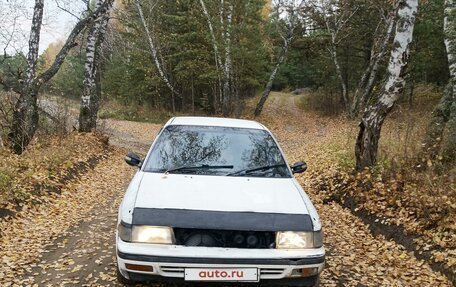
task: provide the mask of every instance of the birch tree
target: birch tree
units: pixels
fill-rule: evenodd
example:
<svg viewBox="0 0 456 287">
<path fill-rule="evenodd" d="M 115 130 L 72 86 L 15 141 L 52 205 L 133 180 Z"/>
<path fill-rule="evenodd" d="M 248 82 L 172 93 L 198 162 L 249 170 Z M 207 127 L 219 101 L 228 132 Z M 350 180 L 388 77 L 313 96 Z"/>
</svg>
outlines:
<svg viewBox="0 0 456 287">
<path fill-rule="evenodd" d="M 233 5 L 230 1 L 228 4 L 228 8 L 226 14 L 226 25 L 224 19 L 224 0 L 221 0 L 220 7 L 220 20 L 222 32 L 222 38 L 224 43 L 225 55 L 224 71 L 225 79 L 223 88 L 223 92 L 222 111 L 224 116 L 228 116 L 230 112 L 230 108 L 232 92 L 233 85 L 232 82 L 232 49 L 231 45 L 232 43 L 231 39 L 232 35 L 232 25 L 233 9 Z"/>
<path fill-rule="evenodd" d="M 349 99 L 347 83 L 342 70 L 340 63 L 339 64 L 338 48 L 340 44 L 348 35 L 348 33 L 341 35 L 350 20 L 357 12 L 358 8 L 352 9 L 348 9 L 339 6 L 343 3 L 334 3 L 334 1 L 320 0 L 318 9 L 323 17 L 325 27 L 327 32 L 330 37 L 330 44 L 328 50 L 334 65 L 341 89 L 342 100 L 345 108 L 349 108 Z"/>
<path fill-rule="evenodd" d="M 283 45 L 280 50 L 277 62 L 272 70 L 265 88 L 255 110 L 254 115 L 259 116 L 263 109 L 265 103 L 271 91 L 273 83 L 280 68 L 285 61 L 290 45 L 294 38 L 294 29 L 296 28 L 298 20 L 297 11 L 301 8 L 303 1 L 302 1 L 297 5 L 292 1 L 286 5 L 281 1 L 276 5 L 275 18 L 277 30 L 283 43 Z M 286 19 L 281 22 L 280 16 L 283 11 L 287 13 Z M 281 10 L 285 8 L 285 11 Z M 284 21 L 286 23 L 280 23 Z"/>
<path fill-rule="evenodd" d="M 217 4 L 218 9 L 217 13 L 219 16 L 219 23 L 217 23 L 220 28 L 220 35 L 222 51 L 219 51 L 219 45 L 217 39 L 217 31 L 214 30 L 213 20 L 210 15 L 208 9 L 204 0 L 199 0 L 204 15 L 206 19 L 213 49 L 217 71 L 221 70 L 222 78 L 220 81 L 221 90 L 219 102 L 220 102 L 223 115 L 226 116 L 230 114 L 233 90 L 233 74 L 232 51 L 232 37 L 233 13 L 234 7 L 231 1 L 220 0 Z M 221 57 L 223 53 L 225 57 Z"/>
<path fill-rule="evenodd" d="M 142 24 L 146 35 L 148 46 L 150 50 L 151 55 L 156 68 L 161 78 L 168 88 L 169 88 L 171 92 L 172 110 L 174 114 L 176 111 L 175 100 L 175 96 L 177 92 L 166 73 L 163 66 L 160 61 L 158 54 L 158 52 L 148 26 L 141 4 L 139 0 L 135 0 L 135 5 L 137 9 Z"/>
<path fill-rule="evenodd" d="M 104 14 L 95 21 L 88 33 L 86 47 L 86 58 L 84 70 L 83 91 L 81 98 L 79 120 L 79 132 L 89 132 L 96 128 L 97 115 L 99 108 L 101 95 L 99 95 L 100 87 L 99 76 L 100 56 L 101 50 L 109 19 L 109 15 L 112 9 L 112 5 L 109 5 Z M 97 0 L 96 5 L 96 10 L 103 4 L 103 0 Z"/>
<path fill-rule="evenodd" d="M 452 0 L 445 0 L 444 23 L 445 46 L 448 60 L 448 66 L 450 73 L 450 79 L 445 91 L 444 95 L 434 109 L 431 120 L 428 126 L 426 135 L 423 141 L 421 159 L 423 162 L 434 161 L 440 152 L 445 128 L 448 127 L 448 137 L 443 152 L 444 156 L 454 161 L 456 158 L 456 42 L 456 1 Z M 420 164 L 419 167 L 425 168 L 427 164 Z"/>
<path fill-rule="evenodd" d="M 2 47 L 1 52 L 3 54 L 1 62 L 10 57 L 9 55 L 20 52 L 27 40 L 25 37 L 25 33 L 22 33 L 21 28 L 21 22 L 22 22 L 27 20 L 27 5 L 29 4 L 22 0 L 11 0 L 7 1 L 0 1 L 0 19 L 2 19 L 0 22 L 0 47 Z"/>
<path fill-rule="evenodd" d="M 448 139 L 444 148 L 445 156 L 452 161 L 456 161 L 456 0 L 445 0 L 445 17 L 444 21 L 445 43 L 449 65 L 450 75 L 449 89 L 452 91 L 452 103 L 450 109 L 450 117 L 448 123 Z"/>
<path fill-rule="evenodd" d="M 386 80 L 376 102 L 365 110 L 360 124 L 360 128 L 356 142 L 355 148 L 356 162 L 356 169 L 361 170 L 367 167 L 371 167 L 377 162 L 377 153 L 381 130 L 384 121 L 401 95 L 405 85 L 405 79 L 410 51 L 410 45 L 412 41 L 414 28 L 418 6 L 418 0 L 402 0 L 399 2 L 398 17 L 394 40 L 389 62 L 387 69 L 388 75 Z"/>
<path fill-rule="evenodd" d="M 217 73 L 221 69 L 223 73 L 223 85 L 222 82 L 219 77 L 219 87 L 225 87 L 225 83 L 229 81 L 228 80 L 229 76 L 225 74 L 227 73 L 225 68 L 221 57 L 219 51 L 217 40 L 213 26 L 212 21 L 206 6 L 204 0 L 200 0 L 200 4 L 202 8 L 202 10 L 206 18 L 210 35 L 211 37 L 212 46 L 214 51 L 214 55 Z M 221 103 L 223 100 L 224 95 L 220 91 L 220 95 L 219 102 Z"/>
<path fill-rule="evenodd" d="M 387 52 L 387 48 L 390 41 L 395 23 L 396 21 L 397 7 L 390 12 L 388 18 L 384 21 L 382 18 L 381 22 L 385 22 L 385 26 L 384 33 L 380 36 L 378 41 L 374 42 L 371 49 L 369 65 L 365 70 L 362 75 L 357 88 L 354 94 L 350 110 L 350 116 L 357 116 L 360 110 L 364 108 L 370 98 L 380 65 L 381 60 L 382 60 Z"/>
<path fill-rule="evenodd" d="M 22 86 L 19 91 L 20 96 L 16 104 L 13 116 L 12 128 L 9 135 L 9 139 L 11 142 L 11 146 L 16 153 L 22 153 L 24 147 L 28 145 L 36 130 L 38 121 L 37 93 L 34 91 L 33 86 L 36 74 L 36 67 L 39 49 L 40 35 L 43 18 L 44 8 L 44 0 L 36 0 L 35 3 L 31 29 L 28 43 L 29 49 L 27 56 L 25 74 Z"/>
<path fill-rule="evenodd" d="M 12 89 L 20 95 L 16 104 L 11 127 L 8 137 L 10 142 L 10 147 L 17 153 L 22 153 L 31 141 L 35 133 L 38 126 L 38 110 L 37 101 L 38 93 L 42 85 L 50 80 L 59 70 L 70 50 L 77 45 L 76 40 L 81 31 L 88 25 L 94 22 L 99 16 L 103 14 L 107 8 L 115 0 L 105 0 L 102 6 L 82 19 L 77 22 L 60 50 L 51 66 L 41 74 L 36 75 L 36 67 L 38 56 L 41 26 L 43 20 L 44 0 L 36 0 L 35 2 L 30 35 L 28 46 L 29 49 L 27 57 L 25 75 L 21 87 Z"/>
<path fill-rule="evenodd" d="M 123 55 L 113 53 L 114 67 L 109 63 L 104 77 L 105 91 L 117 98 L 121 98 L 130 104 L 150 105 L 171 110 L 172 93 L 156 66 L 157 61 L 174 90 L 176 111 L 192 109 L 194 103 L 196 113 L 199 109 L 207 113 L 223 114 L 228 115 L 241 110 L 239 106 L 243 99 L 254 95 L 261 85 L 268 59 L 268 52 L 264 40 L 266 16 L 262 14 L 264 6 L 264 0 L 236 1 L 232 0 L 214 1 L 187 0 L 177 1 L 140 1 L 143 14 L 155 52 L 151 52 L 144 26 L 134 0 L 127 4 L 125 12 L 127 17 L 126 27 L 131 29 L 121 33 L 131 42 L 131 48 Z M 121 64 L 130 54 L 132 63 L 126 65 Z M 126 41 L 114 44 L 125 47 Z M 116 75 L 117 71 L 126 73 L 121 77 Z M 150 65 L 147 59 L 151 59 Z"/>
</svg>

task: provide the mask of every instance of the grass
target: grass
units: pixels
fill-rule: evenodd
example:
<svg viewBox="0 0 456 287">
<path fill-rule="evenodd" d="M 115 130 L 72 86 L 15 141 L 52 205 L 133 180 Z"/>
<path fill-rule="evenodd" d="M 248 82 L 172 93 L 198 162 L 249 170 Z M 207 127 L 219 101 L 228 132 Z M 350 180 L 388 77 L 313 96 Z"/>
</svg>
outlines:
<svg viewBox="0 0 456 287">
<path fill-rule="evenodd" d="M 332 116 L 341 114 L 343 111 L 340 100 L 335 99 L 339 95 L 323 90 L 319 90 L 312 92 L 307 92 L 297 96 L 297 106 L 302 110 L 308 112 L 316 112 L 322 115 L 327 116 Z"/>
<path fill-rule="evenodd" d="M 430 85 L 418 84 L 415 88 L 413 105 L 410 107 L 406 101 L 400 102 L 386 120 L 383 126 L 378 151 L 378 163 L 380 167 L 386 169 L 397 168 L 402 165 L 409 164 L 413 161 L 417 161 L 417 156 L 420 151 L 421 145 L 433 108 L 442 95 L 443 91 L 441 87 Z M 336 134 L 333 141 L 326 147 L 335 155 L 335 159 L 341 167 L 348 168 L 354 165 L 354 145 L 358 130 L 357 125 L 359 120 L 350 121 L 342 115 L 336 118 L 353 128 Z M 319 90 L 314 92 L 301 95 L 297 97 L 296 103 L 298 108 L 306 112 L 313 112 L 325 116 L 331 115 L 332 116 L 341 114 L 339 105 L 333 98 L 338 96 L 336 95 L 332 96 L 324 91 Z"/>
<path fill-rule="evenodd" d="M 136 105 L 127 106 L 123 106 L 115 102 L 111 102 L 104 105 L 101 109 L 98 116 L 102 119 L 110 118 L 118 120 L 135 121 L 154 123 L 164 123 L 171 117 L 171 113 L 163 110 L 154 109 L 149 107 Z"/>
<path fill-rule="evenodd" d="M 72 133 L 62 138 L 61 136 L 50 136 L 35 140 L 21 156 L 15 155 L 11 151 L 4 148 L 0 148 L 0 153 L 2 160 L 0 163 L 0 208 L 9 206 L 23 202 L 30 198 L 47 192 L 49 187 L 58 187 L 59 178 L 64 174 L 67 169 L 78 163 L 85 162 L 91 158 L 102 154 L 106 152 L 106 147 L 102 139 L 96 135 L 92 134 L 84 134 Z"/>
<path fill-rule="evenodd" d="M 316 155 L 314 165 L 321 176 L 314 184 L 321 185 L 321 192 L 329 197 L 353 198 L 359 208 L 382 217 L 391 219 L 392 224 L 403 224 L 407 231 L 422 235 L 423 240 L 417 243 L 421 248 L 429 244 L 452 250 L 456 249 L 456 189 L 455 184 L 456 166 L 438 159 L 433 163 L 423 162 L 420 158 L 421 146 L 433 108 L 441 97 L 443 92 L 441 88 L 425 85 L 416 85 L 415 96 L 412 107 L 405 101 L 399 103 L 388 117 L 383 126 L 379 144 L 377 165 L 373 169 L 360 173 L 355 173 L 353 168 L 355 164 L 354 146 L 358 131 L 358 120 L 352 121 L 341 115 L 321 118 L 328 128 L 324 139 L 308 148 Z M 307 95 L 298 99 L 298 107 L 306 113 L 315 113 L 315 109 L 308 106 L 311 100 L 319 99 L 318 106 L 325 107 L 325 97 L 318 93 L 314 95 Z M 429 166 L 424 171 L 417 168 L 420 163 Z M 338 188 L 329 189 L 329 185 Z M 309 134 L 305 137 L 313 136 Z"/>
<path fill-rule="evenodd" d="M 4 200 L 4 197 L 8 197 L 5 195 L 10 192 L 11 186 L 11 177 L 4 171 L 0 170 L 0 202 Z"/>
<path fill-rule="evenodd" d="M 104 100 L 101 105 L 98 115 L 100 119 L 109 119 L 109 118 L 117 120 L 134 121 L 154 123 L 164 123 L 171 117 L 171 113 L 162 109 L 153 108 L 147 105 L 138 105 L 132 104 L 128 105 L 124 105 L 115 100 Z M 72 99 L 51 95 L 45 95 L 44 97 L 56 103 L 58 103 L 66 107 L 74 114 L 78 114 L 80 105 L 79 101 Z"/>
</svg>

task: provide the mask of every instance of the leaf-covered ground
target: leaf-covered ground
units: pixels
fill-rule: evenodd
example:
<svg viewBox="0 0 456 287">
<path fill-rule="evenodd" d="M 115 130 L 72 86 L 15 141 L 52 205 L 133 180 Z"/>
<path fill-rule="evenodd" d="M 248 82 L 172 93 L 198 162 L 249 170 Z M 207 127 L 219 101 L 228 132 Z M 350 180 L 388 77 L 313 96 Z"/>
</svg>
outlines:
<svg viewBox="0 0 456 287">
<path fill-rule="evenodd" d="M 91 169 L 99 162 L 106 158 L 110 149 L 107 145 L 106 137 L 92 134 L 81 134 L 73 133 L 63 138 L 58 136 L 49 137 L 45 140 L 37 141 L 21 156 L 15 155 L 5 148 L 0 148 L 0 156 L 2 160 L 0 162 L 0 219 L 12 215 L 23 207 L 27 208 L 30 203 L 37 205 L 43 200 L 47 199 L 45 195 L 52 193 L 59 193 L 62 187 L 69 184 L 81 174 Z"/>
<path fill-rule="evenodd" d="M 405 246 L 408 251 L 413 251 L 417 257 L 430 263 L 434 270 L 441 270 L 454 284 L 456 277 L 456 166 L 445 163 L 444 157 L 440 157 L 434 162 L 424 161 L 418 157 L 424 132 L 427 124 L 427 119 L 433 105 L 428 102 L 417 103 L 417 108 L 411 109 L 398 107 L 384 125 L 379 148 L 379 164 L 375 169 L 357 174 L 353 172 L 354 158 L 354 140 L 357 134 L 357 123 L 342 117 L 321 117 L 313 113 L 296 109 L 295 101 L 299 101 L 299 98 L 283 95 L 275 99 L 277 103 L 270 108 L 285 121 L 276 121 L 268 115 L 263 118 L 280 131 L 288 129 L 298 129 L 292 132 L 279 132 L 279 136 L 286 137 L 281 141 L 286 145 L 301 142 L 301 147 L 292 147 L 295 153 L 308 160 L 311 167 L 306 175 L 307 192 L 314 192 L 313 197 L 325 203 L 336 202 L 348 208 L 355 214 L 362 218 L 364 223 L 369 224 L 369 229 L 376 234 L 383 234 Z M 426 171 L 416 167 L 424 164 L 428 166 Z M 306 137 L 299 141 L 302 135 Z"/>
<path fill-rule="evenodd" d="M 330 181 L 332 175 L 340 173 L 340 164 L 350 157 L 351 152 L 346 148 L 354 146 L 349 136 L 356 135 L 356 123 L 347 121 L 337 117 L 325 117 L 309 112 L 304 112 L 297 108 L 298 97 L 281 95 L 271 98 L 265 114 L 259 120 L 264 122 L 276 135 L 290 162 L 304 160 L 308 161 L 309 171 L 302 175 L 298 175 L 298 179 L 312 199 L 322 219 L 326 237 L 325 242 L 329 255 L 327 261 L 327 269 L 323 273 L 322 280 L 323 286 L 447 286 L 452 284 L 441 273 L 434 273 L 426 262 L 416 258 L 414 253 L 393 241 L 388 241 L 381 235 L 376 237 L 372 235 L 370 226 L 364 223 L 362 219 L 356 216 L 336 202 L 327 200 L 329 193 L 322 192 L 321 183 L 329 185 L 338 184 Z M 449 259 L 454 255 L 447 252 Z M 376 203 L 386 206 L 386 202 Z M 338 188 L 333 185 L 333 190 Z"/>
<path fill-rule="evenodd" d="M 61 194 L 50 197 L 43 203 L 33 208 L 24 208 L 15 219 L 0 223 L 2 234 L 0 241 L 0 286 L 116 286 L 114 237 L 117 209 L 126 187 L 134 171 L 123 162 L 124 149 L 114 147 L 105 159 L 97 165 L 95 169 L 81 177 L 78 181 L 63 188 Z M 274 132 L 285 151 L 290 162 L 305 159 L 309 165 L 309 172 L 297 177 L 315 203 L 323 222 L 327 252 L 327 265 L 322 275 L 322 286 L 453 286 L 445 276 L 432 270 L 429 264 L 418 259 L 404 247 L 381 236 L 373 236 L 367 224 L 336 202 L 325 202 L 319 187 L 318 165 L 327 166 L 328 157 L 323 146 L 337 134 L 350 127 L 338 121 L 307 114 L 295 108 L 294 98 L 275 98 L 269 100 L 264 116 L 260 119 Z M 106 121 L 106 130 L 111 136 L 111 143 L 143 153 L 158 131 L 159 125 L 129 122 Z"/>
</svg>

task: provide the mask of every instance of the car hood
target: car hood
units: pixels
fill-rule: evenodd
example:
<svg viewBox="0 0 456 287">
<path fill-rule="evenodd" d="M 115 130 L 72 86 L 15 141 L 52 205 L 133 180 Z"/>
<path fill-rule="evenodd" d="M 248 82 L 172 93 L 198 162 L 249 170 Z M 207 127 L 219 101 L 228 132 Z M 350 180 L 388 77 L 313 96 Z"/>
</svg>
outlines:
<svg viewBox="0 0 456 287">
<path fill-rule="evenodd" d="M 135 203 L 135 207 L 142 208 L 199 210 L 216 211 L 249 212 L 274 213 L 297 214 L 308 214 L 307 208 L 299 191 L 294 184 L 292 178 L 262 178 L 192 175 L 149 173 L 144 173 L 140 184 Z"/>
</svg>

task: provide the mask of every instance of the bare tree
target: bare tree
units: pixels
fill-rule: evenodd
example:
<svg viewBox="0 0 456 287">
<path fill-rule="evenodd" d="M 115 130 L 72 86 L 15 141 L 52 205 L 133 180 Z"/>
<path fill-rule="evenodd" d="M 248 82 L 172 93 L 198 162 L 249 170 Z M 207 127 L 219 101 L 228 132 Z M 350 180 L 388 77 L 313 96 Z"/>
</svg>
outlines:
<svg viewBox="0 0 456 287">
<path fill-rule="evenodd" d="M 232 39 L 233 35 L 232 31 L 233 13 L 234 7 L 232 2 L 221 0 L 217 3 L 218 7 L 219 23 L 217 23 L 220 28 L 220 33 L 221 45 L 217 40 L 217 34 L 214 28 L 213 21 L 210 15 L 204 0 L 200 0 L 200 3 L 207 22 L 213 48 L 216 66 L 217 71 L 221 70 L 222 78 L 218 80 L 221 87 L 220 100 L 221 108 L 223 115 L 227 116 L 230 112 L 231 108 L 232 97 L 234 87 L 233 82 L 232 48 Z M 220 52 L 218 46 L 222 47 Z"/>
<path fill-rule="evenodd" d="M 387 51 L 387 48 L 391 38 L 396 19 L 397 11 L 397 6 L 389 13 L 388 17 L 385 21 L 382 17 L 381 22 L 385 22 L 383 34 L 378 37 L 378 41 L 374 42 L 371 49 L 369 63 L 362 76 L 359 82 L 353 98 L 350 110 L 350 116 L 357 116 L 360 110 L 364 108 L 370 98 L 380 65 L 381 60 L 383 59 Z M 380 22 L 378 27 L 382 26 Z"/>
<path fill-rule="evenodd" d="M 211 36 L 212 45 L 213 47 L 216 66 L 217 73 L 218 72 L 220 68 L 221 69 L 223 73 L 223 83 L 222 85 L 222 81 L 219 76 L 219 87 L 225 87 L 225 82 L 228 82 L 228 75 L 225 74 L 226 70 L 223 63 L 222 59 L 220 55 L 218 45 L 213 26 L 212 21 L 206 6 L 204 0 L 200 0 L 200 3 L 202 7 L 203 12 L 206 18 L 208 24 L 208 28 Z M 219 102 L 221 103 L 223 100 L 223 95 L 221 91 L 220 93 L 220 97 Z"/>
<path fill-rule="evenodd" d="M 16 105 L 10 132 L 8 136 L 11 148 L 17 153 L 21 154 L 30 142 L 34 135 L 38 125 L 38 112 L 37 101 L 38 93 L 42 85 L 51 79 L 57 72 L 60 68 L 69 52 L 76 44 L 77 37 L 86 26 L 95 21 L 98 17 L 104 13 L 108 6 L 112 4 L 114 0 L 105 0 L 102 6 L 79 21 L 78 21 L 69 35 L 65 43 L 57 55 L 52 65 L 45 71 L 39 75 L 36 75 L 36 68 L 40 38 L 41 25 L 43 20 L 44 0 L 36 0 L 35 3 L 31 29 L 29 40 L 29 51 L 27 57 L 26 70 L 22 85 L 19 87 L 11 87 L 20 95 Z"/>
<path fill-rule="evenodd" d="M 420 161 L 425 163 L 428 159 L 432 161 L 436 159 L 441 149 L 441 144 L 443 140 L 443 135 L 447 124 L 450 119 L 451 113 L 451 107 L 454 101 L 453 98 L 453 94 L 451 88 L 450 83 L 446 88 L 443 96 L 432 112 L 432 116 L 427 128 L 426 134 L 422 143 L 422 151 L 419 157 Z M 420 162 L 418 166 L 421 169 L 426 169 L 427 165 Z"/>
<path fill-rule="evenodd" d="M 360 124 L 360 128 L 355 147 L 356 163 L 356 169 L 361 170 L 367 167 L 371 167 L 376 163 L 377 159 L 378 141 L 379 143 L 381 129 L 385 119 L 392 109 L 402 93 L 405 85 L 405 78 L 410 52 L 410 45 L 412 41 L 414 28 L 418 6 L 418 0 L 400 0 L 399 5 L 397 26 L 392 50 L 387 70 L 388 76 L 380 93 L 376 102 L 365 110 Z"/>
<path fill-rule="evenodd" d="M 171 90 L 172 98 L 172 109 L 174 114 L 176 112 L 175 101 L 175 95 L 178 94 L 167 75 L 162 64 L 161 63 L 158 54 L 158 52 L 148 26 L 141 4 L 139 0 L 135 0 L 135 4 L 137 8 L 139 16 L 145 32 L 147 38 L 147 42 L 149 47 L 152 58 L 159 74 L 162 79 L 165 83 L 167 87 Z"/>
<path fill-rule="evenodd" d="M 98 18 L 94 23 L 90 29 L 87 37 L 86 50 L 86 58 L 83 85 L 84 86 L 81 98 L 79 121 L 79 131 L 84 132 L 90 132 L 96 128 L 97 116 L 100 104 L 101 97 L 101 93 L 99 77 L 100 55 L 109 19 L 109 15 L 112 9 L 112 4 L 106 8 L 105 14 Z M 103 0 L 97 0 L 96 4 L 96 8 L 98 8 L 103 4 Z"/>
<path fill-rule="evenodd" d="M 445 91 L 444 95 L 434 109 L 422 146 L 422 152 L 420 159 L 425 161 L 430 160 L 435 160 L 441 149 L 445 128 L 448 127 L 447 142 L 443 152 L 445 156 L 451 160 L 456 160 L 456 42 L 456 2 L 453 0 L 445 0 L 444 23 L 445 44 L 450 74 L 450 79 Z M 420 165 L 424 169 L 427 165 Z"/>
<path fill-rule="evenodd" d="M 301 8 L 303 1 L 301 1 L 297 6 L 292 0 L 291 3 L 285 3 L 280 1 L 276 5 L 276 11 L 275 11 L 277 32 L 278 32 L 283 42 L 283 46 L 281 48 L 277 62 L 273 69 L 271 73 L 265 89 L 256 107 L 254 114 L 255 116 L 259 116 L 263 109 L 265 103 L 271 91 L 273 83 L 280 68 L 283 63 L 285 62 L 289 47 L 292 42 L 294 38 L 294 31 L 298 23 L 297 11 Z M 287 15 L 286 18 L 281 21 L 280 16 L 285 11 Z"/>
<path fill-rule="evenodd" d="M 36 74 L 36 65 L 38 57 L 40 36 L 44 10 L 44 0 L 36 0 L 35 3 L 31 29 L 29 40 L 29 49 L 26 64 L 25 75 L 21 89 L 19 92 L 20 96 L 16 104 L 15 111 L 13 114 L 13 121 L 9 137 L 13 150 L 18 153 L 22 153 L 25 145 L 26 147 L 36 131 L 38 122 L 37 91 L 32 90 Z"/>
<path fill-rule="evenodd" d="M 338 53 L 338 48 L 340 44 L 349 34 L 347 33 L 342 34 L 342 33 L 352 17 L 358 12 L 358 8 L 352 9 L 344 7 L 341 7 L 341 1 L 336 1 L 336 2 L 328 0 L 319 0 L 319 4 L 316 10 L 320 12 L 327 32 L 330 37 L 330 44 L 328 48 L 330 55 L 336 69 L 337 76 L 340 83 L 342 94 L 342 98 L 345 108 L 349 108 L 349 99 L 347 83 L 343 75 L 343 72 L 339 62 Z"/>
<path fill-rule="evenodd" d="M 445 43 L 447 54 L 449 66 L 450 74 L 450 88 L 449 88 L 452 92 L 452 103 L 450 109 L 450 117 L 448 123 L 448 139 L 444 148 L 445 155 L 453 161 L 456 161 L 456 0 L 445 0 L 445 18 L 444 22 L 445 38 Z"/>
<path fill-rule="evenodd" d="M 230 112 L 230 108 L 232 89 L 232 55 L 231 51 L 232 49 L 231 45 L 232 29 L 233 5 L 230 1 L 228 4 L 228 8 L 226 14 L 226 25 L 224 19 L 224 0 L 221 0 L 220 5 L 220 20 L 222 32 L 222 38 L 224 43 L 225 55 L 224 71 L 225 79 L 223 87 L 223 92 L 222 111 L 224 116 L 227 116 Z"/>
<path fill-rule="evenodd" d="M 7 1 L 0 1 L 0 19 L 2 19 L 0 22 L 0 46 L 3 54 L 2 61 L 8 57 L 13 54 L 18 54 L 22 49 L 27 41 L 27 37 L 24 32 L 21 28 L 21 23 L 30 17 L 27 12 L 27 5 L 26 1 L 20 0 L 11 0 Z"/>
</svg>

